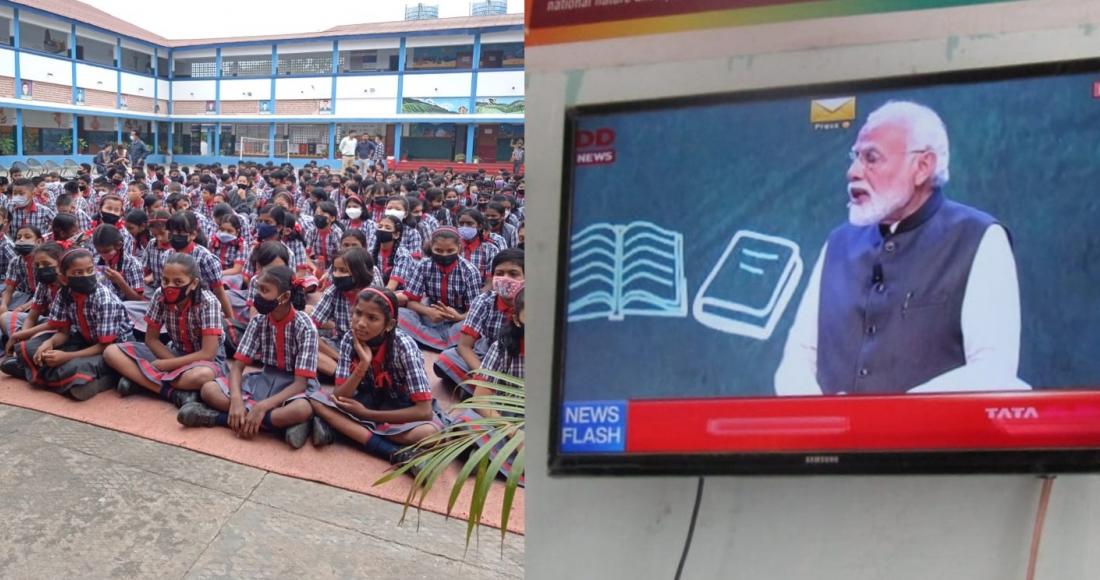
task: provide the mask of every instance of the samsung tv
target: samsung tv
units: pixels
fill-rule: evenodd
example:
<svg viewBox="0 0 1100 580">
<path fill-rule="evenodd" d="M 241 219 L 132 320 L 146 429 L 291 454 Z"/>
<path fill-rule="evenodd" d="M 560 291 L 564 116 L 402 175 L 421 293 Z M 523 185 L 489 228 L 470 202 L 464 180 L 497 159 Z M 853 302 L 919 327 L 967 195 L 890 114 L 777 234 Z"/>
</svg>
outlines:
<svg viewBox="0 0 1100 580">
<path fill-rule="evenodd" d="M 576 107 L 567 111 L 556 313 L 550 470 L 552 474 L 748 474 L 1081 472 L 1100 466 L 1100 60 L 1055 63 Z"/>
</svg>

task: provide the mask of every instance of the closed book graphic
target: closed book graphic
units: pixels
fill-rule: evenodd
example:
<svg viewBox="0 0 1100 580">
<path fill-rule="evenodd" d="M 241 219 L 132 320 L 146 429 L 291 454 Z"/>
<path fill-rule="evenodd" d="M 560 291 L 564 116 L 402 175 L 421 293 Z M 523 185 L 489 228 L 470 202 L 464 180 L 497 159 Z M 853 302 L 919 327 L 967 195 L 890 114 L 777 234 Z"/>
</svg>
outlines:
<svg viewBox="0 0 1100 580">
<path fill-rule="evenodd" d="M 736 233 L 720 258 L 699 289 L 693 304 L 693 315 L 697 321 L 713 329 L 762 340 L 769 338 L 789 303 L 800 280 L 803 268 L 798 245 L 789 240 L 742 229 Z"/>
<path fill-rule="evenodd" d="M 575 321 L 598 318 L 621 320 L 628 315 L 687 317 L 687 288 L 684 270 L 683 235 L 648 222 L 637 221 L 624 225 L 601 223 L 591 225 L 573 235 L 569 265 L 569 292 L 568 321 Z"/>
</svg>

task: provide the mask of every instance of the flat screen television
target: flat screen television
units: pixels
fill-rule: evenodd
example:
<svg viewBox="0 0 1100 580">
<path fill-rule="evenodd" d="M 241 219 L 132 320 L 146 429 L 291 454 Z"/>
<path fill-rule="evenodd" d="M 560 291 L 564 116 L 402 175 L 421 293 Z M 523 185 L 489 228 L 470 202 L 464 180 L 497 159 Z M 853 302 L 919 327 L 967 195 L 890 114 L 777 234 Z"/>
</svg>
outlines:
<svg viewBox="0 0 1100 580">
<path fill-rule="evenodd" d="M 1100 468 L 1100 61 L 1092 60 L 575 107 L 567 111 L 555 335 L 550 473 L 555 474 L 752 474 L 1078 472 Z"/>
</svg>

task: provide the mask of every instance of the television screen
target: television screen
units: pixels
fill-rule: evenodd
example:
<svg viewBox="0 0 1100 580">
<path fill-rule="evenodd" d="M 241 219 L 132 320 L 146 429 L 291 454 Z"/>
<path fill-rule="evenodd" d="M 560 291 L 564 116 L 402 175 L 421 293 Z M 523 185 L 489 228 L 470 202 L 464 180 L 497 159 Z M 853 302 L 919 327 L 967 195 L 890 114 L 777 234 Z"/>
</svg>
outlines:
<svg viewBox="0 0 1100 580">
<path fill-rule="evenodd" d="M 567 114 L 561 253 L 558 276 L 554 393 L 550 463 L 551 473 L 819 473 L 1088 471 L 1100 466 L 1100 95 L 1100 61 L 1040 65 L 572 108 Z"/>
</svg>

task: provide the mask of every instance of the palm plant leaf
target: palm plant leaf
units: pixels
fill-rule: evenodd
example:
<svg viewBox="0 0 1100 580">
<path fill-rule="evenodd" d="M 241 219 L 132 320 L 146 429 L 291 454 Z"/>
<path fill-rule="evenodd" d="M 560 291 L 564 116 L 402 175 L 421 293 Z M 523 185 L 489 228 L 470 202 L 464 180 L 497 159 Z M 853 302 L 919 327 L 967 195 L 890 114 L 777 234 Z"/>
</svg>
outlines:
<svg viewBox="0 0 1100 580">
<path fill-rule="evenodd" d="M 400 477 L 415 467 L 419 470 L 405 499 L 401 522 L 414 502 L 419 513 L 426 498 L 450 465 L 465 454 L 466 459 L 459 469 L 448 498 L 446 514 L 449 518 L 467 482 L 473 475 L 473 488 L 467 514 L 466 550 L 481 521 L 493 481 L 505 462 L 511 457 L 512 462 L 501 502 L 501 554 L 517 490 L 525 468 L 525 403 L 524 380 L 518 377 L 479 368 L 469 374 L 473 378 L 462 384 L 494 391 L 487 395 L 477 395 L 453 406 L 452 411 L 468 410 L 478 412 L 491 411 L 497 415 L 456 422 L 415 444 L 405 447 L 413 452 L 413 458 L 385 474 L 373 485 L 384 484 Z"/>
</svg>

